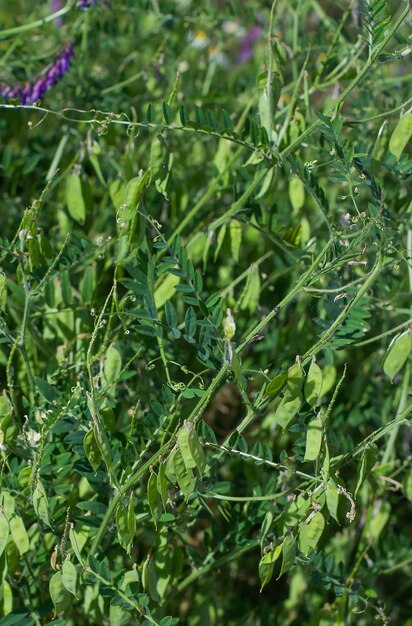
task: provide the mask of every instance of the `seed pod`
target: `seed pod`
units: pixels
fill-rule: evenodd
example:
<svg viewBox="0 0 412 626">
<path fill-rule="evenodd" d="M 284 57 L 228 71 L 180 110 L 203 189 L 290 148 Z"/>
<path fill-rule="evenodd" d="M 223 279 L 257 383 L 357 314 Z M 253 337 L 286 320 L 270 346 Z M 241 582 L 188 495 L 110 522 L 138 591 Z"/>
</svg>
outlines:
<svg viewBox="0 0 412 626">
<path fill-rule="evenodd" d="M 394 338 L 389 347 L 383 361 L 382 365 L 384 373 L 389 377 L 392 383 L 397 373 L 398 373 L 405 363 L 411 351 L 412 347 L 411 332 L 408 330 Z"/>
<path fill-rule="evenodd" d="M 307 429 L 306 446 L 304 461 L 313 461 L 317 459 L 319 455 L 321 449 L 323 434 L 323 426 L 321 418 L 317 416 L 310 421 Z"/>
<path fill-rule="evenodd" d="M 321 392 L 323 379 L 322 371 L 314 359 L 313 359 L 310 366 L 305 383 L 304 390 L 305 398 L 308 404 L 313 408 L 315 408 L 319 397 Z"/>
</svg>

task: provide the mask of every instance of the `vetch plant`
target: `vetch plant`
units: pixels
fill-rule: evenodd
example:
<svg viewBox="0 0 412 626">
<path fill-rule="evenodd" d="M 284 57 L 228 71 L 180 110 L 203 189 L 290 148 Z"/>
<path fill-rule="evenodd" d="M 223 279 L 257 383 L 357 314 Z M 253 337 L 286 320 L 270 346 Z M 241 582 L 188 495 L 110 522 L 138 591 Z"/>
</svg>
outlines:
<svg viewBox="0 0 412 626">
<path fill-rule="evenodd" d="M 0 253 L 0 626 L 63 625 L 260 625 L 409 623 L 411 460 L 411 335 L 412 249 L 410 73 L 407 69 L 409 3 L 382 0 L 336 5 L 312 1 L 260 3 L 166 2 L 119 3 L 109 11 L 80 11 L 98 2 L 73 2 L 54 8 L 34 7 L 31 17 L 19 1 L 0 33 L 3 58 L 7 58 L 1 126 L 5 148 L 0 158 L 3 216 Z M 36 69 L 61 40 L 71 42 L 40 75 Z M 234 63 L 240 47 L 248 63 Z M 38 77 L 24 86 L 21 75 Z"/>
</svg>

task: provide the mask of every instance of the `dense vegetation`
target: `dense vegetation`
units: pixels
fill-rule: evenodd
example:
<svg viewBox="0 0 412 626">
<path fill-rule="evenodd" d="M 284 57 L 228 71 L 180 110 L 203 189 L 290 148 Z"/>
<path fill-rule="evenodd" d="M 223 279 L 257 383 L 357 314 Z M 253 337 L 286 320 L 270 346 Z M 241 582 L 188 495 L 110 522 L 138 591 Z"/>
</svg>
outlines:
<svg viewBox="0 0 412 626">
<path fill-rule="evenodd" d="M 246 626 L 412 624 L 410 519 L 412 495 L 411 398 L 412 180 L 411 15 L 404 0 L 273 0 L 67 1 L 0 0 L 0 180 L 1 202 L 0 259 L 0 626 L 69 625 Z"/>
</svg>

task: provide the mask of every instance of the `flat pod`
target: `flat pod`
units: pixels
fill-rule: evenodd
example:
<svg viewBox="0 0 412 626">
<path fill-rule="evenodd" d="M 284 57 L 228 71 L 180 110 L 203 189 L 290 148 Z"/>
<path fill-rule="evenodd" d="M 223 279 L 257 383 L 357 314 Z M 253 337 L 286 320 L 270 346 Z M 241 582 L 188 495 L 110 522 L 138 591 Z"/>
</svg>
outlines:
<svg viewBox="0 0 412 626">
<path fill-rule="evenodd" d="M 150 510 L 155 527 L 157 527 L 157 521 L 161 514 L 161 498 L 157 488 L 157 475 L 153 471 L 149 477 L 147 485 L 147 497 Z"/>
<path fill-rule="evenodd" d="M 33 493 L 33 505 L 36 515 L 41 519 L 44 524 L 50 527 L 49 510 L 49 505 L 48 500 L 43 484 L 38 479 L 35 489 Z"/>
<path fill-rule="evenodd" d="M 121 356 L 118 350 L 114 346 L 109 346 L 106 352 L 104 366 L 103 370 L 105 382 L 108 384 L 116 384 L 120 376 L 122 364 Z"/>
<path fill-rule="evenodd" d="M 174 469 L 176 477 L 177 482 L 186 500 L 195 489 L 196 481 L 192 469 L 188 469 L 185 464 L 183 457 L 179 449 L 174 456 Z"/>
<path fill-rule="evenodd" d="M 315 360 L 312 360 L 306 379 L 304 388 L 304 392 L 305 398 L 307 402 L 312 408 L 316 407 L 322 389 L 323 379 L 322 371 L 318 364 L 317 364 Z"/>
<path fill-rule="evenodd" d="M 300 363 L 297 362 L 291 366 L 288 370 L 287 377 L 287 388 L 289 392 L 293 395 L 300 393 L 302 391 L 303 381 L 303 371 Z"/>
<path fill-rule="evenodd" d="M 116 524 L 119 543 L 124 547 L 128 554 L 130 554 L 130 550 L 136 530 L 136 518 L 134 512 L 133 500 L 131 498 L 127 506 L 122 503 L 117 507 L 116 514 Z"/>
<path fill-rule="evenodd" d="M 28 535 L 22 519 L 19 515 L 14 514 L 9 520 L 9 524 L 12 537 L 15 544 L 21 556 L 27 552 L 30 548 Z"/>
<path fill-rule="evenodd" d="M 273 549 L 262 557 L 259 564 L 259 574 L 261 582 L 261 591 L 267 583 L 271 580 L 273 574 L 274 566 L 276 562 L 280 556 L 282 551 L 282 543 Z"/>
<path fill-rule="evenodd" d="M 323 424 L 321 418 L 317 416 L 310 421 L 307 430 L 306 445 L 304 461 L 314 461 L 318 458 L 321 448 L 323 436 Z"/>
<path fill-rule="evenodd" d="M 161 499 L 164 510 L 166 510 L 168 490 L 168 487 L 166 473 L 166 463 L 164 462 L 160 464 L 158 473 L 156 481 L 156 487 Z"/>
<path fill-rule="evenodd" d="M 82 187 L 82 183 L 79 175 L 75 173 L 71 173 L 66 180 L 66 202 L 69 214 L 77 223 L 83 224 L 86 216 L 86 207 Z"/>
<path fill-rule="evenodd" d="M 284 431 L 289 424 L 298 413 L 303 403 L 303 399 L 302 394 L 298 392 L 293 398 L 288 392 L 287 392 L 281 402 L 278 406 L 275 415 L 275 421 Z"/>
<path fill-rule="evenodd" d="M 412 347 L 411 332 L 408 330 L 395 338 L 391 343 L 385 356 L 382 365 L 384 373 L 389 377 L 392 383 L 397 373 L 398 373 L 405 363 L 411 351 Z"/>
<path fill-rule="evenodd" d="M 92 468 L 95 473 L 97 471 L 101 463 L 102 458 L 101 454 L 100 449 L 95 438 L 94 431 L 92 427 L 86 434 L 83 440 L 83 447 L 86 457 Z"/>
<path fill-rule="evenodd" d="M 278 374 L 267 384 L 265 392 L 265 397 L 276 397 L 285 386 L 287 381 L 287 374 Z"/>
<path fill-rule="evenodd" d="M 4 551 L 7 545 L 10 533 L 8 520 L 2 511 L 0 509 L 0 556 Z"/>
<path fill-rule="evenodd" d="M 401 118 L 398 122 L 391 136 L 389 143 L 389 149 L 392 154 L 399 160 L 405 147 L 406 147 L 411 137 L 412 133 L 412 112 L 409 112 Z"/>
<path fill-rule="evenodd" d="M 318 543 L 322 535 L 325 525 L 325 521 L 324 517 L 320 511 L 316 511 L 308 523 L 302 525 L 299 534 L 299 548 L 304 555 L 307 555 L 310 550 L 315 550 Z"/>
<path fill-rule="evenodd" d="M 64 586 L 72 595 L 76 597 L 77 575 L 77 571 L 76 567 L 70 560 L 66 559 L 63 564 L 62 569 L 62 581 Z"/>
<path fill-rule="evenodd" d="M 56 572 L 50 580 L 49 584 L 49 588 L 50 596 L 52 600 L 54 607 L 56 615 L 60 614 L 64 611 L 71 605 L 72 601 L 72 595 L 65 587 L 63 583 L 63 577 L 61 572 Z"/>
<path fill-rule="evenodd" d="M 177 435 L 177 439 L 179 447 L 186 469 L 192 469 L 196 467 L 196 463 L 193 457 L 190 449 L 189 440 L 190 435 L 191 431 L 191 425 L 187 426 L 185 424 L 179 431 Z"/>
<path fill-rule="evenodd" d="M 279 578 L 288 571 L 289 571 L 294 563 L 296 555 L 296 542 L 294 537 L 292 534 L 288 534 L 285 538 L 282 545 L 282 564 L 280 573 Z"/>
</svg>

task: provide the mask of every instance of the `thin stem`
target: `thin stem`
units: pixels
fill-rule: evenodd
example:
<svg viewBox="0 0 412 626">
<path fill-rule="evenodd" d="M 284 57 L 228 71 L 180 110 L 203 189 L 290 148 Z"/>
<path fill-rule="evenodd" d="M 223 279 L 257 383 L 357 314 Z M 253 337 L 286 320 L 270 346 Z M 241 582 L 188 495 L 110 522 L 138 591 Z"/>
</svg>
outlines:
<svg viewBox="0 0 412 626">
<path fill-rule="evenodd" d="M 256 548 L 259 544 L 259 540 L 253 540 L 245 545 L 231 551 L 227 554 L 205 566 L 195 570 L 189 575 L 181 581 L 177 587 L 177 591 L 181 591 L 190 585 L 197 579 L 215 569 L 235 560 L 244 553 Z"/>
<path fill-rule="evenodd" d="M 33 22 L 25 24 L 15 27 L 1 31 L 0 32 L 0 39 L 3 39 L 38 28 L 43 26 L 49 23 L 54 21 L 70 12 L 74 6 L 74 3 L 70 3 L 61 9 L 55 12 Z"/>
<path fill-rule="evenodd" d="M 353 345 L 348 346 L 349 349 L 354 348 L 361 347 L 368 344 L 375 342 L 384 337 L 391 335 L 395 333 L 403 328 L 412 324 L 412 317 L 406 321 L 389 330 L 364 341 L 357 343 L 351 344 Z"/>
<path fill-rule="evenodd" d="M 328 330 L 325 331 L 317 343 L 304 354 L 302 358 L 302 364 L 306 363 L 321 350 L 327 341 L 332 337 L 335 332 L 341 325 L 343 321 L 349 314 L 352 309 L 375 281 L 381 271 L 384 258 L 382 248 L 380 247 L 375 265 L 364 284 L 360 287 L 358 292 L 354 298 L 347 304 L 340 314 L 331 325 Z"/>
<path fill-rule="evenodd" d="M 246 337 L 236 350 L 237 353 L 241 353 L 244 349 L 265 326 L 278 314 L 279 310 L 286 306 L 297 294 L 303 287 L 312 274 L 314 270 L 321 262 L 336 240 L 332 237 L 327 244 L 323 248 L 319 254 L 308 269 L 302 276 L 296 284 L 294 288 L 290 291 L 270 313 L 250 331 L 247 333 Z"/>
</svg>

